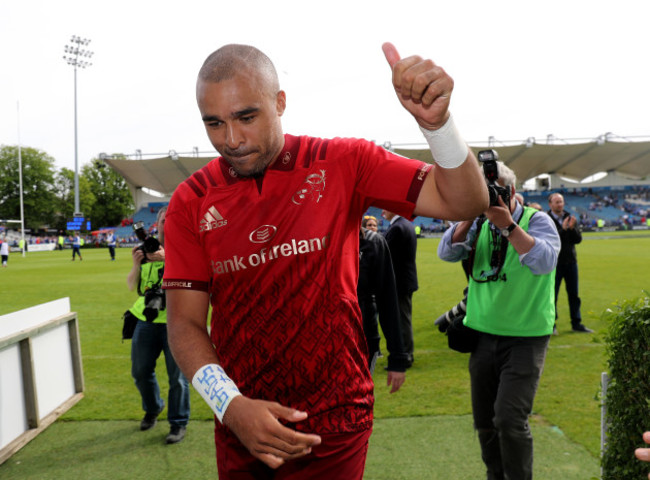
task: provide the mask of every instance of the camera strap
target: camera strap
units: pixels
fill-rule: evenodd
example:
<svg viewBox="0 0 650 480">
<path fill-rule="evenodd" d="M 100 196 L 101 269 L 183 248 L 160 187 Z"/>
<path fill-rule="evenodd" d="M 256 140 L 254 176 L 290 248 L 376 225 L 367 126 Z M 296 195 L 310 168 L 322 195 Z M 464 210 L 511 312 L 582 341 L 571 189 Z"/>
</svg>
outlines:
<svg viewBox="0 0 650 480">
<path fill-rule="evenodd" d="M 160 287 L 162 283 L 164 272 L 164 263 L 161 268 L 157 269 L 157 273 L 158 279 L 153 283 L 149 289 L 155 289 Z M 145 264 L 150 266 L 146 267 L 148 271 L 145 285 L 152 283 L 152 270 L 154 270 L 152 267 L 153 263 Z M 139 296 L 144 296 L 144 293 L 141 288 L 142 284 L 142 278 L 137 286 L 137 291 Z M 143 266 L 141 266 L 142 271 Z"/>
<path fill-rule="evenodd" d="M 492 252 L 490 264 L 493 272 L 485 278 L 476 278 L 473 274 L 473 270 L 476 248 L 476 239 L 470 254 L 470 266 L 469 270 L 472 280 L 478 283 L 485 283 L 498 280 L 499 274 L 505 262 L 506 253 L 508 246 L 508 242 L 502 238 L 494 238 L 496 236 L 502 237 L 492 230 L 493 237 L 493 243 L 495 247 Z"/>
<path fill-rule="evenodd" d="M 490 261 L 490 266 L 493 272 L 485 278 L 475 278 L 473 274 L 473 270 L 477 243 L 482 231 L 483 225 L 487 218 L 484 216 L 480 216 L 477 222 L 477 234 L 472 245 L 469 258 L 469 274 L 474 281 L 478 283 L 485 283 L 498 280 L 500 272 L 505 262 L 506 253 L 509 243 L 496 230 L 495 226 L 488 227 L 492 236 L 492 243 L 494 246 Z"/>
<path fill-rule="evenodd" d="M 499 274 L 504 264 L 509 242 L 498 233 L 496 231 L 496 226 L 490 229 L 494 245 L 499 248 L 493 248 L 490 265 L 496 271 L 484 279 L 478 279 L 474 277 L 473 270 L 477 243 L 482 230 L 483 225 L 487 218 L 482 214 L 477 221 L 477 233 L 472 246 L 469 257 L 469 265 L 468 269 L 470 277 L 477 283 L 485 283 L 498 280 Z M 515 223 L 518 225 L 523 217 L 524 211 Z M 529 220 L 538 212 L 534 212 L 529 219 Z"/>
</svg>

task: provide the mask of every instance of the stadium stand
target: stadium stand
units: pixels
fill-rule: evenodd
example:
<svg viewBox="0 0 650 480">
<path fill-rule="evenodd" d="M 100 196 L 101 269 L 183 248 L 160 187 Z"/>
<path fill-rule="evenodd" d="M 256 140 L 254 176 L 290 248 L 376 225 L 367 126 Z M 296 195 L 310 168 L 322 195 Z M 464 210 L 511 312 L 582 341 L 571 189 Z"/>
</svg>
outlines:
<svg viewBox="0 0 650 480">
<path fill-rule="evenodd" d="M 650 204 L 647 200 L 649 189 L 635 186 L 628 186 L 615 188 L 609 187 L 586 188 L 581 190 L 575 189 L 569 191 L 562 189 L 554 189 L 544 192 L 522 192 L 527 203 L 538 202 L 544 210 L 548 210 L 548 196 L 552 193 L 558 192 L 564 195 L 567 210 L 577 217 L 585 228 L 594 227 L 599 218 L 603 220 L 607 226 L 618 226 L 625 228 L 636 225 L 643 225 L 647 226 L 646 221 Z"/>
<path fill-rule="evenodd" d="M 144 222 L 144 228 L 149 232 L 155 223 L 158 211 L 164 206 L 168 205 L 168 202 L 150 202 L 147 206 L 143 207 L 133 215 L 132 219 L 128 219 L 129 224 L 115 228 L 115 234 L 118 239 L 124 239 L 128 242 L 134 235 L 133 224 L 134 224 L 140 221 Z"/>
<path fill-rule="evenodd" d="M 557 192 L 562 193 L 565 199 L 566 209 L 578 219 L 584 230 L 596 229 L 598 219 L 604 220 L 605 226 L 626 229 L 637 227 L 649 228 L 647 221 L 650 214 L 650 187 L 628 186 L 624 187 L 590 187 L 582 189 L 551 189 L 543 192 L 535 191 L 522 191 L 526 203 L 539 203 L 544 211 L 548 211 L 548 195 Z M 413 223 L 422 227 L 422 233 L 427 234 L 435 234 L 444 232 L 449 223 L 434 219 L 417 216 Z M 388 222 L 381 217 L 381 209 L 371 206 L 364 215 L 371 215 L 377 217 L 380 231 L 385 232 L 388 227 Z"/>
<path fill-rule="evenodd" d="M 414 225 L 419 225 L 424 233 L 431 233 L 444 232 L 449 225 L 441 220 L 424 217 L 415 217 L 417 218 L 413 221 Z M 382 209 L 375 207 L 370 207 L 364 215 L 370 215 L 376 217 L 378 221 L 378 228 L 380 232 L 385 233 L 388 228 L 389 224 L 381 215 L 382 213 Z"/>
<path fill-rule="evenodd" d="M 642 191 L 644 196 L 641 202 L 649 200 L 650 183 L 647 179 L 650 175 L 650 141 L 630 141 L 612 134 L 606 134 L 596 138 L 577 142 L 553 138 L 543 145 L 531 137 L 524 142 L 511 145 L 501 142 L 499 146 L 470 146 L 474 152 L 486 148 L 496 148 L 502 161 L 516 172 L 519 179 L 533 179 L 542 174 L 551 175 L 547 183 L 539 182 L 538 191 L 523 193 L 529 202 L 537 201 L 545 211 L 548 207 L 547 196 L 552 191 L 561 191 L 565 196 L 568 209 L 580 219 L 585 228 L 593 227 L 598 219 L 604 220 L 608 226 L 624 228 L 637 225 L 649 226 L 645 223 L 648 205 L 627 198 Z M 143 220 L 149 228 L 153 220 L 149 216 L 152 197 L 144 190 L 149 189 L 169 198 L 179 183 L 210 161 L 213 157 L 199 157 L 196 151 L 191 156 L 175 153 L 171 156 L 146 159 L 105 157 L 104 162 L 123 176 L 132 192 L 138 211 L 134 216 L 133 221 Z M 432 159 L 429 149 L 385 142 L 384 147 L 405 156 L 422 160 L 431 163 Z M 424 233 L 444 231 L 448 224 L 435 219 L 419 217 L 413 222 L 421 227 Z M 600 172 L 607 172 L 606 178 L 592 183 L 592 187 L 581 188 L 578 181 L 567 184 L 578 188 L 566 188 L 565 179 L 584 179 Z M 377 217 L 380 231 L 386 231 L 387 225 L 381 216 L 381 209 L 372 207 L 366 213 Z M 120 237 L 133 235 L 131 225 L 118 228 L 116 234 Z M 616 196 L 616 203 L 607 202 L 606 197 Z M 552 185 L 562 187 L 545 190 Z"/>
</svg>

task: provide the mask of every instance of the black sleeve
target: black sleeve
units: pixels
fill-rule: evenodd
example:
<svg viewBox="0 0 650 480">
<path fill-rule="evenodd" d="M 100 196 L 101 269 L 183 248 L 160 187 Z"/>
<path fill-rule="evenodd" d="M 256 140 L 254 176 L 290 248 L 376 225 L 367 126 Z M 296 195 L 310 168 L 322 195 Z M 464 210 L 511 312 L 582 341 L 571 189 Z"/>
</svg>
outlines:
<svg viewBox="0 0 650 480">
<path fill-rule="evenodd" d="M 408 365 L 408 356 L 404 350 L 400 321 L 396 284 L 391 258 L 390 251 L 386 242 L 381 236 L 377 235 L 373 244 L 375 251 L 375 262 L 374 289 L 380 325 L 386 341 L 389 353 L 388 360 L 388 370 L 404 372 Z"/>
<path fill-rule="evenodd" d="M 566 230 L 562 229 L 564 236 L 563 240 L 575 245 L 581 243 L 582 239 L 582 235 L 577 222 L 575 228 L 567 229 Z M 568 211 L 564 211 L 563 220 L 572 215 Z"/>
<path fill-rule="evenodd" d="M 573 244 L 577 244 L 581 243 L 582 239 L 582 235 L 580 231 L 576 225 L 576 228 L 569 229 L 564 231 L 566 232 L 568 241 Z"/>
</svg>

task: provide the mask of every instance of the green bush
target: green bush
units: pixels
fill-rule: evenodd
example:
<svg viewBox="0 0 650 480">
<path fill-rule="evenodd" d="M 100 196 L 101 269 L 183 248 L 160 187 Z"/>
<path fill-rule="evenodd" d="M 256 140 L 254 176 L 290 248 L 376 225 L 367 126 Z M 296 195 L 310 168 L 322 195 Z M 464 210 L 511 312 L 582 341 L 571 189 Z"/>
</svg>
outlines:
<svg viewBox="0 0 650 480">
<path fill-rule="evenodd" d="M 650 428 L 650 297 L 645 296 L 619 304 L 615 311 L 610 310 L 605 313 L 605 317 L 610 321 L 609 331 L 606 338 L 609 361 L 609 384 L 605 399 L 608 423 L 607 440 L 602 460 L 603 472 L 603 480 L 641 479 L 646 477 L 649 468 L 648 464 L 639 461 L 633 456 L 634 449 L 643 445 L 642 433 Z"/>
</svg>

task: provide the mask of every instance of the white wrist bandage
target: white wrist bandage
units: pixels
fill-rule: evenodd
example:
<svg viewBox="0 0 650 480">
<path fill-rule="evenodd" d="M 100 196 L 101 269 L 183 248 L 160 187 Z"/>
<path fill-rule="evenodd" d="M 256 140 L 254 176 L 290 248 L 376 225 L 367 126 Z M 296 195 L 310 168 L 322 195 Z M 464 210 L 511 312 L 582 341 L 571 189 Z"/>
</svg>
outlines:
<svg viewBox="0 0 650 480">
<path fill-rule="evenodd" d="M 440 129 L 432 131 L 419 127 L 428 143 L 433 156 L 434 161 L 442 168 L 455 168 L 463 164 L 467 157 L 468 153 L 468 147 L 460 135 L 454 123 L 452 115 Z"/>
<path fill-rule="evenodd" d="M 216 364 L 207 364 L 199 369 L 195 374 L 192 380 L 192 384 L 216 415 L 220 422 L 223 423 L 223 417 L 230 402 L 237 396 L 241 395 L 235 383 L 226 374 L 221 366 Z"/>
</svg>

